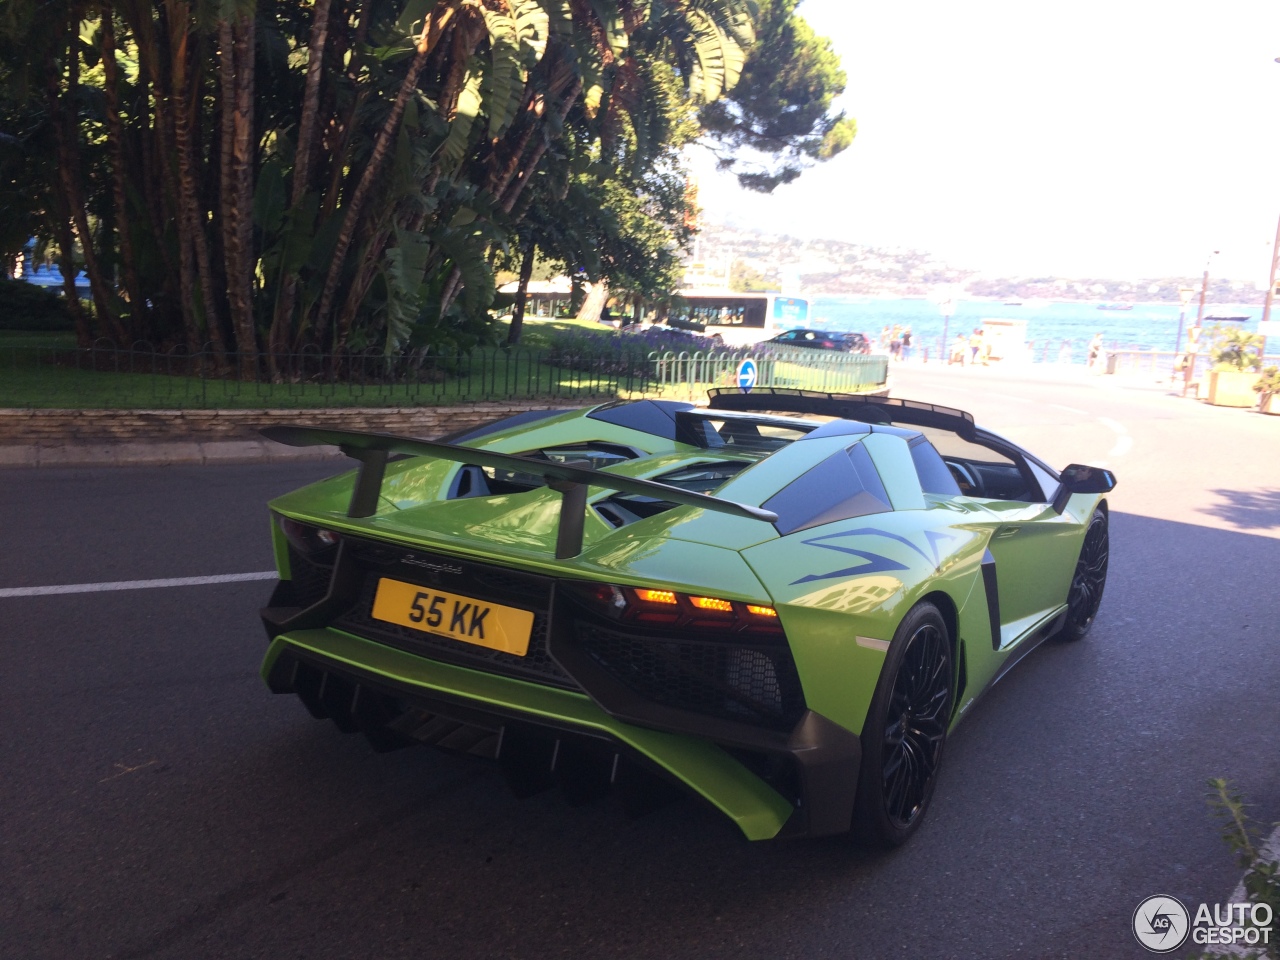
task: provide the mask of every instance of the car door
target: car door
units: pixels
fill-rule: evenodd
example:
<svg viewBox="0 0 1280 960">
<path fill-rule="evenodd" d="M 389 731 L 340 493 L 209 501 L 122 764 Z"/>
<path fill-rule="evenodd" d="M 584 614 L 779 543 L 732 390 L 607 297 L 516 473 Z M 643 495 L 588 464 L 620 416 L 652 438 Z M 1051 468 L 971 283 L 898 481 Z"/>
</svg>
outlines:
<svg viewBox="0 0 1280 960">
<path fill-rule="evenodd" d="M 1013 498 L 975 498 L 992 517 L 988 549 L 994 564 L 995 593 L 999 607 L 1002 648 L 1017 642 L 1059 609 L 1065 603 L 1083 532 L 1082 523 L 1068 512 L 1057 513 L 1041 491 L 1033 486 L 1026 492 L 1032 496 Z"/>
<path fill-rule="evenodd" d="M 950 434 L 930 436 L 965 497 L 981 507 L 987 519 L 980 524 L 988 531 L 988 554 L 983 575 L 989 602 L 995 606 L 1000 626 L 999 649 L 1011 646 L 1056 612 L 1065 601 L 1083 533 L 1082 522 L 1068 512 L 1056 513 L 1050 505 L 1057 486 L 1046 472 L 1033 470 L 1027 460 L 1013 450 L 991 447 Z"/>
</svg>

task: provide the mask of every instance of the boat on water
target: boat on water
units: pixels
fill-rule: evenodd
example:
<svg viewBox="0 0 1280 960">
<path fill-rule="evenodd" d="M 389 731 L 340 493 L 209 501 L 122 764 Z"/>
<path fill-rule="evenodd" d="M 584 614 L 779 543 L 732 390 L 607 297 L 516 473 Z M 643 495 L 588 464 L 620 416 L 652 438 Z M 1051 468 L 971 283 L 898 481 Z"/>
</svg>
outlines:
<svg viewBox="0 0 1280 960">
<path fill-rule="evenodd" d="M 1129 311 L 1133 309 L 1133 304 L 1127 303 L 1116 303 L 1112 304 L 1099 304 L 1096 309 L 1110 311 Z"/>
<path fill-rule="evenodd" d="M 1244 322 L 1250 319 L 1250 315 L 1224 314 L 1211 313 L 1203 317 L 1203 322 L 1208 324 L 1225 322 L 1237 323 L 1235 322 Z"/>
</svg>

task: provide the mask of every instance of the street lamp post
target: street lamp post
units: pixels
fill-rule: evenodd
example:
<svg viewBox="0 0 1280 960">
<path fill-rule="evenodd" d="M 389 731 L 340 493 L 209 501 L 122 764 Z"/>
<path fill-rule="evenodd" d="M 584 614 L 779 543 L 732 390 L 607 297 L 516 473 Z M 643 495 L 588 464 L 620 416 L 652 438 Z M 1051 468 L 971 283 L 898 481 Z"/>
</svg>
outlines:
<svg viewBox="0 0 1280 960">
<path fill-rule="evenodd" d="M 1180 287 L 1178 292 L 1180 303 L 1180 312 L 1178 326 L 1175 341 L 1175 354 L 1181 353 L 1182 336 L 1185 320 L 1186 309 L 1190 301 L 1191 296 L 1194 292 L 1194 288 Z"/>
<path fill-rule="evenodd" d="M 1210 266 L 1214 256 L 1218 255 L 1220 251 L 1214 250 L 1207 259 L 1203 275 L 1198 307 L 1196 326 L 1199 327 L 1203 318 L 1206 302 Z"/>
<path fill-rule="evenodd" d="M 1186 364 L 1184 372 L 1183 397 L 1187 393 L 1194 374 L 1199 339 L 1206 301 L 1210 266 L 1214 256 L 1218 255 L 1219 251 L 1215 250 L 1207 258 L 1203 276 L 1195 325 L 1188 333 L 1188 346 Z"/>
<path fill-rule="evenodd" d="M 1275 291 L 1277 267 L 1277 263 L 1280 258 L 1280 221 L 1278 221 L 1276 237 L 1273 247 L 1273 252 L 1261 326 L 1262 340 L 1259 350 L 1259 361 L 1265 361 L 1265 355 L 1268 325 Z M 1275 57 L 1274 61 L 1280 64 L 1280 57 Z"/>
<path fill-rule="evenodd" d="M 949 321 L 955 310 L 955 304 L 953 298 L 949 297 L 940 303 L 940 310 L 944 319 L 944 327 L 941 346 L 939 353 L 940 360 L 944 363 L 949 363 L 950 356 L 948 352 L 949 348 Z"/>
<path fill-rule="evenodd" d="M 1278 221 L 1276 237 L 1274 243 L 1267 290 L 1265 298 L 1264 307 L 1260 328 L 1262 332 L 1262 339 L 1259 351 L 1259 360 L 1265 359 L 1265 353 L 1268 327 L 1273 301 L 1276 283 L 1277 266 L 1280 259 L 1280 221 Z"/>
</svg>

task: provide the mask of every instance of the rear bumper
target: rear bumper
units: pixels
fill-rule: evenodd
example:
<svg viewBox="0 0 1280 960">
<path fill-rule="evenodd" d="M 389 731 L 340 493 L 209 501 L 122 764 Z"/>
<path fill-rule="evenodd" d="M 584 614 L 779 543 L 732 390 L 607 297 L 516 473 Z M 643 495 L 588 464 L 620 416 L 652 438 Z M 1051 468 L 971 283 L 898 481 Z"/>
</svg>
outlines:
<svg viewBox="0 0 1280 960">
<path fill-rule="evenodd" d="M 332 718 L 343 730 L 366 732 L 376 746 L 405 735 L 403 719 L 409 711 L 429 732 L 414 731 L 413 738 L 498 759 L 507 771 L 520 770 L 532 784 L 551 777 L 573 789 L 590 792 L 596 784 L 617 786 L 629 767 L 655 773 L 703 798 L 735 823 L 749 840 L 840 833 L 849 828 L 861 757 L 857 735 L 808 710 L 792 730 L 768 748 L 750 752 L 690 733 L 670 733 L 632 724 L 610 715 L 585 694 L 440 662 L 330 628 L 285 631 L 273 639 L 262 668 L 263 678 L 275 693 L 297 693 L 315 716 Z M 784 793 L 767 783 L 760 770 L 786 768 Z M 580 760 L 571 774 L 565 756 Z"/>
</svg>

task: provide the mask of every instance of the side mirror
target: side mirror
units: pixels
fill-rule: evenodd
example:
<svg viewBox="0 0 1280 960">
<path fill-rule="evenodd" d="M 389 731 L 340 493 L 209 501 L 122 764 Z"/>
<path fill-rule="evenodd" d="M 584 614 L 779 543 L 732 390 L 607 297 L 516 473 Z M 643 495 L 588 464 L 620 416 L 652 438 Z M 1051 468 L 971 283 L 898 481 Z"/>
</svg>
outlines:
<svg viewBox="0 0 1280 960">
<path fill-rule="evenodd" d="M 1117 481 L 1115 475 L 1110 471 L 1102 468 L 1079 464 L 1070 464 L 1062 470 L 1059 476 L 1060 486 L 1052 505 L 1055 512 L 1060 514 L 1064 511 L 1069 498 L 1076 493 L 1097 494 L 1107 493 L 1115 488 Z"/>
</svg>

